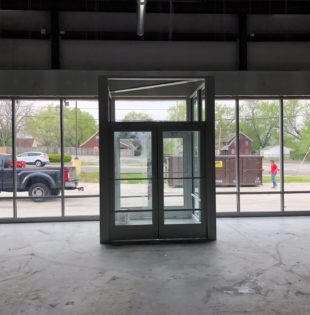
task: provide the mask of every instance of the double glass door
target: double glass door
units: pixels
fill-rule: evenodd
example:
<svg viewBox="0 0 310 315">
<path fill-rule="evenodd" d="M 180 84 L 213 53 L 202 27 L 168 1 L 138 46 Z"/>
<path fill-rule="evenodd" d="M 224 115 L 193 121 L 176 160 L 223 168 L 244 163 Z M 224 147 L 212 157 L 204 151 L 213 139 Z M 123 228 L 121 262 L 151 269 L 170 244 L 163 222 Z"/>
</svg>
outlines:
<svg viewBox="0 0 310 315">
<path fill-rule="evenodd" d="M 205 173 L 206 165 L 200 161 L 205 161 L 204 145 L 206 132 L 204 124 L 196 124 L 197 126 L 186 129 L 179 124 L 165 124 L 159 123 L 154 126 L 146 124 L 129 124 L 125 126 L 111 126 L 110 133 L 110 140 L 113 144 L 113 152 L 110 156 L 110 164 L 113 170 L 113 184 L 109 190 L 111 192 L 110 233 L 111 240 L 180 238 L 201 238 L 206 237 L 206 200 Z"/>
</svg>

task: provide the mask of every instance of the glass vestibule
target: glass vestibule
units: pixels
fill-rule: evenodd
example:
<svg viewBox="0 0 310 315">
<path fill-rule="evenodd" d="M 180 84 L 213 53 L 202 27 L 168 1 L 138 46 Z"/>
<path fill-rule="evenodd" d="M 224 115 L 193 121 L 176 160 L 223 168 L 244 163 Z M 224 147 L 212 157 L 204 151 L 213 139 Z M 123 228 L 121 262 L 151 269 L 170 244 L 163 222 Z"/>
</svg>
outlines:
<svg viewBox="0 0 310 315">
<path fill-rule="evenodd" d="M 201 194 L 205 189 L 204 172 L 205 166 L 201 167 L 201 160 L 205 160 L 205 152 L 202 150 L 206 132 L 203 124 L 187 129 L 178 124 L 168 126 L 159 122 L 155 127 L 151 124 L 142 124 L 130 127 L 111 127 L 111 132 L 113 144 L 113 174 L 113 183 L 111 187 L 112 194 L 111 233 L 112 239 L 149 238 L 180 238 L 185 237 L 200 238 L 206 234 L 206 194 Z"/>
<path fill-rule="evenodd" d="M 214 175 L 214 169 L 209 167 L 209 179 L 206 175 L 207 164 L 212 165 L 212 150 L 208 149 L 211 144 L 212 134 L 207 140 L 208 128 L 207 121 L 194 121 L 192 117 L 193 95 L 198 89 L 201 93 L 203 80 L 163 82 L 142 82 L 142 78 L 136 81 L 127 81 L 128 85 L 136 87 L 115 91 L 108 89 L 110 81 L 103 77 L 103 89 L 99 91 L 100 113 L 103 123 L 100 135 L 102 139 L 101 168 L 101 242 L 109 242 L 119 240 L 144 239 L 173 239 L 194 238 L 215 239 L 215 194 L 211 184 L 207 185 L 208 180 Z M 161 101 L 166 104 L 164 110 L 168 115 L 160 112 L 150 115 L 148 109 L 156 104 L 160 110 Z M 201 97 L 195 106 L 201 111 Z M 116 86 L 124 85 L 124 81 L 119 81 Z M 119 104 L 122 104 L 122 112 L 120 117 Z M 214 212 L 214 216 L 208 214 L 208 209 Z M 207 160 L 207 152 L 209 152 L 211 159 Z M 140 111 L 136 112 L 137 103 Z M 210 126 L 211 134 L 214 129 Z M 165 121 L 160 121 L 163 116 Z M 137 85 L 142 83 L 143 87 Z"/>
</svg>

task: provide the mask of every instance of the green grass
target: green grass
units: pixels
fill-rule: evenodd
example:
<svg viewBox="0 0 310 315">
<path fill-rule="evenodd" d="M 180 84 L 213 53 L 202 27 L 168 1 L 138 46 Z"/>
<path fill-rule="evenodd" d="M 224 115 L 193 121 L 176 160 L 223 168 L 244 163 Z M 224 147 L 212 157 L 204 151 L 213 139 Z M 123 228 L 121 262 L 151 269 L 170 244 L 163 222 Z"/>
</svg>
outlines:
<svg viewBox="0 0 310 315">
<path fill-rule="evenodd" d="M 123 182 L 134 184 L 140 184 L 145 182 L 146 181 L 140 178 L 147 178 L 147 174 L 143 173 L 121 173 L 121 179 L 125 181 Z M 85 172 L 85 171 L 80 174 L 79 178 L 80 182 L 89 183 L 99 183 L 99 173 L 96 171 L 89 171 Z M 310 176 L 298 176 L 288 175 L 290 176 L 285 176 L 285 183 L 303 183 L 310 182 Z M 271 181 L 271 176 L 269 175 L 264 175 L 263 178 L 263 183 L 270 183 Z M 277 178 L 278 182 L 280 180 L 280 176 L 278 174 Z"/>
<path fill-rule="evenodd" d="M 79 176 L 79 181 L 85 183 L 99 183 L 99 172 L 93 171 L 86 171 L 88 172 L 82 171 Z"/>
<path fill-rule="evenodd" d="M 147 176 L 147 174 L 139 173 L 122 173 L 121 175 L 121 179 L 125 181 L 127 183 L 135 184 L 139 184 L 144 182 L 144 180 L 139 178 L 146 178 Z M 82 171 L 79 177 L 79 181 L 81 182 L 88 183 L 99 183 L 99 173 L 96 171 L 86 171 L 88 172 Z"/>
<path fill-rule="evenodd" d="M 287 183 L 299 183 L 310 182 L 310 176 L 298 176 L 288 175 L 290 176 L 285 176 L 284 180 L 286 184 Z M 263 183 L 270 183 L 271 181 L 271 176 L 269 175 L 264 175 L 263 178 Z M 277 178 L 279 182 L 280 177 L 278 175 Z"/>
<path fill-rule="evenodd" d="M 145 183 L 145 180 L 141 179 L 142 178 L 147 178 L 147 174 L 143 173 L 121 173 L 121 179 L 125 181 L 124 182 L 132 184 L 138 184 Z"/>
</svg>

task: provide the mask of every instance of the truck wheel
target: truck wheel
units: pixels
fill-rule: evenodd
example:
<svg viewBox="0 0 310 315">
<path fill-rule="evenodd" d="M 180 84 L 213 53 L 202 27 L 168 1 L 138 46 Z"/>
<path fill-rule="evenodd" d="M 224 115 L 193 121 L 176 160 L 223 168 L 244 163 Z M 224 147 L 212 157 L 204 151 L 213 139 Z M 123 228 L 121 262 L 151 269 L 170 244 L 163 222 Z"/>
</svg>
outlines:
<svg viewBox="0 0 310 315">
<path fill-rule="evenodd" d="M 59 189 L 55 189 L 51 190 L 51 195 L 54 196 L 58 196 L 60 194 L 61 190 Z"/>
<path fill-rule="evenodd" d="M 36 183 L 32 185 L 31 185 L 28 192 L 30 197 L 32 197 L 34 202 L 42 202 L 45 200 L 44 197 L 48 197 L 50 194 L 50 190 L 45 184 L 41 183 Z"/>
<path fill-rule="evenodd" d="M 35 166 L 38 167 L 44 166 L 43 165 L 42 161 L 38 160 L 35 161 Z"/>
</svg>

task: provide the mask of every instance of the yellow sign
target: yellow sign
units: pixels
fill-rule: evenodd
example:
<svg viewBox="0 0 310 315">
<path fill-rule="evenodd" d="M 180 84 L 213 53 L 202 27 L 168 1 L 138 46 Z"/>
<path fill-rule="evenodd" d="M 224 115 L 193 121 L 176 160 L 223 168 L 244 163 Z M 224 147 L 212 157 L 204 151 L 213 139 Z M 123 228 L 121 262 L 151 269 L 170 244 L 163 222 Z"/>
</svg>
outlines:
<svg viewBox="0 0 310 315">
<path fill-rule="evenodd" d="M 222 168 L 223 166 L 223 161 L 215 161 L 215 167 L 218 168 Z"/>
</svg>

